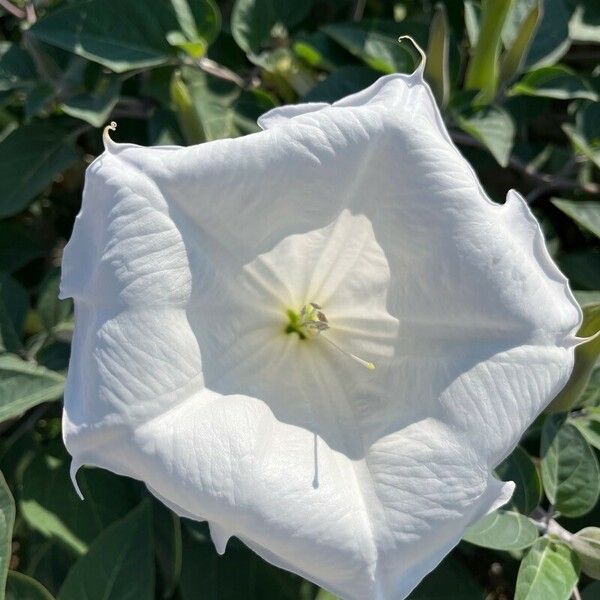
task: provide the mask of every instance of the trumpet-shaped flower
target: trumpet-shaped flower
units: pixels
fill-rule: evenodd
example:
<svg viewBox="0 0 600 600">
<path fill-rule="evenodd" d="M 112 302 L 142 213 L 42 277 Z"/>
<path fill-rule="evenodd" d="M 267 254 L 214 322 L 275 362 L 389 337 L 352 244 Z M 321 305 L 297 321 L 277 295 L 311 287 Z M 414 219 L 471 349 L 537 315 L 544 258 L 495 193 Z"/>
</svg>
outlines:
<svg viewBox="0 0 600 600">
<path fill-rule="evenodd" d="M 492 470 L 512 449 L 527 426 L 564 385 L 571 373 L 580 313 L 566 282 L 548 255 L 539 227 L 520 195 L 510 192 L 504 205 L 492 203 L 449 137 L 422 74 L 385 76 L 370 87 L 333 104 L 307 104 L 274 109 L 260 119 L 261 133 L 189 147 L 142 147 L 105 140 L 107 150 L 88 168 L 82 208 L 64 255 L 62 296 L 75 298 L 76 324 L 64 409 L 64 439 L 73 459 L 73 473 L 82 464 L 96 465 L 140 480 L 177 514 L 208 522 L 217 551 L 223 552 L 231 535 L 239 538 L 268 561 L 306 577 L 346 599 L 404 598 L 460 539 L 466 527 L 507 501 L 515 485 L 496 480 Z"/>
</svg>

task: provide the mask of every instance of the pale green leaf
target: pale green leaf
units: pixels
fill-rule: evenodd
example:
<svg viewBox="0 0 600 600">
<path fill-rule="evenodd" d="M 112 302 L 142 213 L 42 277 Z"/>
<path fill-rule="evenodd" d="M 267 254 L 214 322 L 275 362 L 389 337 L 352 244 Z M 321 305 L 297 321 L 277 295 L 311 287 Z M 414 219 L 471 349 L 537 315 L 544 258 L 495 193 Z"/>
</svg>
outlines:
<svg viewBox="0 0 600 600">
<path fill-rule="evenodd" d="M 564 423 L 564 415 L 552 415 L 546 418 L 542 431 L 541 450 L 541 467 L 544 489 L 548 498 L 558 512 L 569 517 L 577 517 L 585 514 L 594 508 L 600 493 L 600 470 L 595 453 L 578 429 L 569 423 Z"/>
<path fill-rule="evenodd" d="M 0 422 L 17 416 L 40 403 L 59 399 L 62 395 L 65 383 L 65 376 L 49 370 L 34 363 L 28 362 L 10 354 L 0 355 Z"/>
<path fill-rule="evenodd" d="M 0 600 L 4 600 L 4 593 L 8 570 L 12 553 L 12 536 L 15 517 L 15 504 L 11 492 L 1 472 L 0 475 Z"/>
<path fill-rule="evenodd" d="M 572 546 L 580 560 L 582 571 L 587 575 L 595 579 L 600 579 L 600 528 L 596 527 L 586 527 L 575 534 L 572 539 Z"/>
<path fill-rule="evenodd" d="M 475 545 L 498 550 L 520 550 L 530 546 L 538 539 L 538 531 L 534 524 L 527 517 L 515 512 L 501 511 L 496 511 L 484 517 L 466 530 L 463 536 L 463 540 Z"/>
<path fill-rule="evenodd" d="M 553 198 L 551 201 L 554 205 L 584 228 L 593 233 L 600 238 L 600 201 L 575 201 Z"/>
<path fill-rule="evenodd" d="M 491 105 L 490 106 L 472 107 L 456 115 L 456 121 L 460 128 L 482 143 L 491 153 L 501 166 L 506 166 L 513 146 L 515 133 L 515 125 L 509 113 L 499 106 Z"/>
<path fill-rule="evenodd" d="M 579 567 L 577 555 L 567 545 L 549 538 L 544 537 L 538 539 L 522 561 L 518 573 L 515 596 L 515 600 L 568 600 L 578 580 Z"/>
<path fill-rule="evenodd" d="M 584 80 L 575 72 L 561 65 L 542 67 L 526 73 L 522 79 L 509 89 L 508 94 L 513 96 L 518 95 L 524 95 L 567 100 L 580 99 L 597 100 L 598 96 Z"/>
</svg>

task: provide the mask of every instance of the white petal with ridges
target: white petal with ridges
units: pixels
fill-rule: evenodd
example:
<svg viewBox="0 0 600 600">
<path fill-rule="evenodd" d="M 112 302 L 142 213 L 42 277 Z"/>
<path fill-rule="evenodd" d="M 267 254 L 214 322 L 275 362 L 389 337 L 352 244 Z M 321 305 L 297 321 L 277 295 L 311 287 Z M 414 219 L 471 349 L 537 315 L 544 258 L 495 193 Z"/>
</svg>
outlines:
<svg viewBox="0 0 600 600">
<path fill-rule="evenodd" d="M 492 478 L 493 467 L 514 447 L 523 431 L 569 378 L 580 313 L 566 282 L 548 256 L 540 229 L 522 199 L 512 192 L 503 207 L 489 202 L 471 169 L 449 139 L 427 86 L 418 74 L 386 76 L 367 89 L 330 106 L 290 107 L 263 117 L 263 133 L 181 149 L 114 144 L 89 168 L 82 210 L 64 257 L 62 294 L 76 298 L 77 322 L 65 401 L 64 437 L 76 465 L 91 463 L 140 479 L 177 513 L 208 521 L 219 552 L 234 534 L 271 562 L 295 571 L 346 598 L 402 598 L 444 557 L 469 524 L 507 500 L 513 487 Z M 306 341 L 285 332 L 286 313 L 312 301 L 321 303 L 331 326 L 325 334 L 345 349 L 377 364 L 375 372 L 367 371 L 318 337 Z"/>
</svg>

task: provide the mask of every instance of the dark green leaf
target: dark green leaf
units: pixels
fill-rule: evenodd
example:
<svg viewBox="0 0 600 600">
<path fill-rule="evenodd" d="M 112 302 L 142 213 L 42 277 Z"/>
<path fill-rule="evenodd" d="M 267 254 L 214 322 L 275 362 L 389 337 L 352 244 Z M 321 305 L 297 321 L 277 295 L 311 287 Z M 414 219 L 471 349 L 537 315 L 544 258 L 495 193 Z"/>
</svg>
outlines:
<svg viewBox="0 0 600 600">
<path fill-rule="evenodd" d="M 568 600 L 578 580 L 579 562 L 575 553 L 565 544 L 544 537 L 539 539 L 531 548 L 520 565 L 516 587 L 515 600 Z"/>
<path fill-rule="evenodd" d="M 6 221 L 0 222 L 0 271 L 14 272 L 32 260 L 44 255 L 44 248 L 39 239 L 39 236 L 35 236 L 25 227 L 17 223 Z"/>
<path fill-rule="evenodd" d="M 41 319 L 42 324 L 46 331 L 50 332 L 60 325 L 71 320 L 73 308 L 71 299 L 59 300 L 58 296 L 60 284 L 60 269 L 55 269 L 48 274 L 42 284 L 37 303 L 37 311 Z"/>
<path fill-rule="evenodd" d="M 558 258 L 558 262 L 561 269 L 569 279 L 573 287 L 585 290 L 600 290 L 600 252 L 594 249 L 587 249 L 562 255 Z"/>
<path fill-rule="evenodd" d="M 159 65 L 168 61 L 178 50 L 167 41 L 168 33 L 180 31 L 180 26 L 172 3 L 161 0 L 147 0 L 143 2 L 122 2 L 118 0 L 84 0 L 73 3 L 50 13 L 31 28 L 31 33 L 40 40 L 67 50 L 104 65 L 116 72 L 123 72 L 134 69 Z M 190 0 L 189 4 L 194 18 L 199 16 L 205 20 L 195 25 L 198 33 L 203 35 L 206 42 L 214 36 L 220 22 L 213 3 L 202 0 Z"/>
<path fill-rule="evenodd" d="M 310 102 L 333 102 L 349 94 L 357 92 L 372 84 L 380 75 L 371 68 L 363 66 L 346 66 L 338 69 L 331 74 L 322 81 L 316 84 L 303 99 L 303 101 Z"/>
<path fill-rule="evenodd" d="M 516 485 L 515 491 L 511 499 L 511 504 L 520 512 L 526 515 L 530 514 L 538 505 L 540 501 L 542 492 L 542 487 L 539 474 L 532 460 L 525 450 L 518 446 L 496 469 L 496 473 L 499 478 L 504 481 L 514 481 Z"/>
<path fill-rule="evenodd" d="M 477 582 L 469 571 L 457 560 L 450 557 L 444 560 L 435 570 L 428 574 L 419 586 L 409 595 L 409 600 L 450 600 L 449 591 L 451 590 L 451 600 L 476 600 L 485 598 L 485 591 Z"/>
<path fill-rule="evenodd" d="M 0 352 L 19 352 L 22 348 L 21 339 L 21 335 L 25 319 L 29 306 L 29 301 L 27 292 L 19 283 L 6 274 L 0 273 Z"/>
<path fill-rule="evenodd" d="M 166 598 L 170 598 L 178 585 L 182 566 L 182 535 L 180 518 L 158 501 L 154 501 L 153 506 L 153 517 L 154 533 L 156 557 L 160 575 L 162 596 Z"/>
<path fill-rule="evenodd" d="M 237 43 L 245 52 L 257 54 L 263 44 L 269 37 L 271 31 L 276 24 L 280 23 L 287 27 L 291 27 L 300 22 L 311 10 L 314 0 L 294 0 L 294 2 L 283 2 L 279 0 L 236 0 L 231 17 L 231 29 L 233 36 Z"/>
<path fill-rule="evenodd" d="M 17 416 L 40 403 L 59 399 L 62 395 L 65 383 L 64 376 L 32 363 L 23 360 L 11 354 L 0 355 L 0 422 Z"/>
<path fill-rule="evenodd" d="M 534 524 L 526 517 L 516 512 L 495 511 L 468 528 L 463 536 L 463 540 L 475 545 L 498 550 L 520 550 L 530 546 L 538 539 L 538 531 Z"/>
<path fill-rule="evenodd" d="M 578 74 L 564 66 L 559 65 L 539 68 L 529 72 L 508 91 L 509 95 L 523 95 L 561 99 L 579 99 L 597 100 L 598 96 L 585 81 Z"/>
<path fill-rule="evenodd" d="M 5 600 L 54 600 L 51 594 L 40 583 L 28 576 L 18 572 L 10 571 L 8 575 Z"/>
<path fill-rule="evenodd" d="M 121 80 L 116 77 L 102 77 L 98 81 L 93 90 L 73 96 L 64 102 L 61 107 L 64 112 L 72 117 L 80 119 L 96 127 L 100 127 L 106 124 L 108 118 L 118 101 L 121 88 Z"/>
<path fill-rule="evenodd" d="M 12 553 L 12 536 L 15 517 L 15 504 L 11 492 L 1 472 L 0 475 L 0 600 L 4 600 L 4 593 L 8 570 Z"/>
<path fill-rule="evenodd" d="M 21 211 L 60 173 L 75 161 L 80 155 L 73 142 L 72 133 L 57 127 L 48 122 L 40 122 L 23 126 L 10 133 L 0 144 L 0 217 L 10 216 Z"/>
<path fill-rule="evenodd" d="M 80 554 L 84 553 L 96 537 L 109 525 L 129 512 L 137 503 L 136 489 L 130 480 L 122 478 L 100 469 L 80 469 L 77 478 L 78 484 L 85 498 L 84 502 L 77 496 L 69 475 L 70 459 L 64 451 L 53 453 L 38 453 L 28 465 L 22 474 L 20 508 L 24 518 L 30 526 L 46 537 L 57 540 L 74 552 Z"/>
<path fill-rule="evenodd" d="M 500 106 L 490 106 L 473 107 L 461 113 L 456 115 L 456 121 L 460 128 L 482 143 L 491 153 L 501 166 L 506 166 L 513 146 L 515 131 L 515 125 L 509 113 Z"/>
<path fill-rule="evenodd" d="M 18 88 L 28 87 L 35 83 L 37 75 L 33 62 L 27 52 L 15 44 L 8 42 L 0 42 L 0 91 L 12 90 Z"/>
<path fill-rule="evenodd" d="M 103 531 L 89 548 L 88 552 L 78 560 L 70 571 L 58 595 L 58 600 L 154 600 L 154 567 L 153 544 L 151 529 L 151 516 L 148 502 L 144 501 L 141 505 L 124 518 L 111 525 Z"/>
<path fill-rule="evenodd" d="M 552 415 L 547 418 L 544 424 L 541 443 L 542 479 L 546 495 L 557 511 L 566 516 L 574 517 L 586 514 L 596 505 L 600 491 L 600 470 L 595 453 L 577 428 L 569 423 L 564 423 L 564 415 Z"/>
<path fill-rule="evenodd" d="M 597 600 L 600 596 L 600 582 L 594 582 L 585 587 L 581 594 L 582 600 Z"/>
<path fill-rule="evenodd" d="M 402 72 L 412 72 L 416 66 L 412 55 L 406 44 L 401 44 L 397 41 L 401 31 L 397 23 L 373 20 L 354 24 L 335 24 L 326 26 L 323 31 L 344 48 L 374 69 L 385 73 Z"/>
<path fill-rule="evenodd" d="M 312 67 L 318 68 L 333 72 L 337 69 L 351 64 L 354 60 L 350 54 L 343 49 L 328 36 L 320 30 L 314 33 L 297 36 L 294 41 L 293 49 L 297 56 Z"/>
</svg>

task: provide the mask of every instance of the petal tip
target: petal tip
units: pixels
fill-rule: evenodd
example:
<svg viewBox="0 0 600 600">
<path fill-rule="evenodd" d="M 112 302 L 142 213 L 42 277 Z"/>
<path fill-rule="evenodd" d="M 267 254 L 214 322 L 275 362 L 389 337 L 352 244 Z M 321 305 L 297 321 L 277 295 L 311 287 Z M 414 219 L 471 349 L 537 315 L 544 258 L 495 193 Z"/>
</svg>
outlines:
<svg viewBox="0 0 600 600">
<path fill-rule="evenodd" d="M 219 555 L 223 555 L 226 550 L 227 544 L 231 536 L 221 525 L 215 522 L 209 522 L 209 527 L 211 538 L 215 546 L 216 551 Z"/>
</svg>

